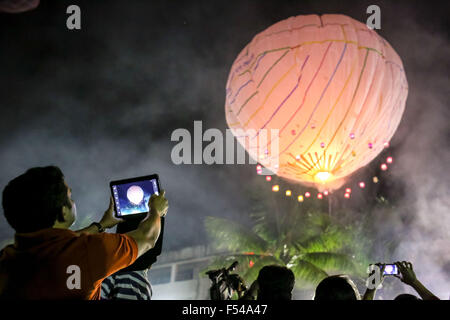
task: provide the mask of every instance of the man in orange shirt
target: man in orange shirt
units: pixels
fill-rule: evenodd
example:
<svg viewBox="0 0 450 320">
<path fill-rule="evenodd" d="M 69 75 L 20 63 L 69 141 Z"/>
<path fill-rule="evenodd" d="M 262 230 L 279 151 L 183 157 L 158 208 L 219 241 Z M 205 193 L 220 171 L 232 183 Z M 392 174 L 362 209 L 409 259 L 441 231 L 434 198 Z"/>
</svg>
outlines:
<svg viewBox="0 0 450 320">
<path fill-rule="evenodd" d="M 153 195 L 149 201 L 150 212 L 136 230 L 123 234 L 102 233 L 105 229 L 114 227 L 119 221 L 113 215 L 113 203 L 111 197 L 109 206 L 100 222 L 78 231 L 72 231 L 68 229 L 76 220 L 76 206 L 71 197 L 71 190 L 66 183 L 60 169 L 55 166 L 31 168 L 25 173 L 9 182 L 3 192 L 3 207 L 5 216 L 8 222 L 15 230 L 15 243 L 4 248 L 0 253 L 0 299 L 100 299 L 100 291 L 102 280 L 119 270 L 131 264 L 140 256 L 155 245 L 160 233 L 161 223 L 160 217 L 165 216 L 168 209 L 168 202 L 163 191 L 159 196 Z"/>
</svg>

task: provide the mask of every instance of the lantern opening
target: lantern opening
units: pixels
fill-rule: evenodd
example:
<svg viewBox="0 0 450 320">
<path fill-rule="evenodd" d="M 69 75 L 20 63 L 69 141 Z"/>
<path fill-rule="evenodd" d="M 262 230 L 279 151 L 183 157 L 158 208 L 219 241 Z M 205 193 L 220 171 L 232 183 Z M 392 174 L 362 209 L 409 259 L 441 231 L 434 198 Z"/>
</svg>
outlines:
<svg viewBox="0 0 450 320">
<path fill-rule="evenodd" d="M 329 172 L 325 171 L 320 171 L 314 175 L 315 179 L 316 180 L 323 183 L 329 180 L 331 176 L 331 174 Z"/>
</svg>

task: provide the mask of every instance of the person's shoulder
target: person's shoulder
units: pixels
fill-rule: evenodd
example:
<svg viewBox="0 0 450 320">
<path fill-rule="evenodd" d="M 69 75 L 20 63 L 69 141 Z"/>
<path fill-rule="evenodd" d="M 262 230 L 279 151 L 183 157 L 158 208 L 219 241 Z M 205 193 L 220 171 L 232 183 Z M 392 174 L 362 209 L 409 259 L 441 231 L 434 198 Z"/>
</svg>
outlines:
<svg viewBox="0 0 450 320">
<path fill-rule="evenodd" d="M 112 233 L 100 233 L 96 234 L 83 234 L 79 235 L 79 238 L 86 242 L 90 246 L 94 245 L 107 246 L 121 246 L 122 244 L 132 242 L 130 237 L 124 234 Z"/>
</svg>

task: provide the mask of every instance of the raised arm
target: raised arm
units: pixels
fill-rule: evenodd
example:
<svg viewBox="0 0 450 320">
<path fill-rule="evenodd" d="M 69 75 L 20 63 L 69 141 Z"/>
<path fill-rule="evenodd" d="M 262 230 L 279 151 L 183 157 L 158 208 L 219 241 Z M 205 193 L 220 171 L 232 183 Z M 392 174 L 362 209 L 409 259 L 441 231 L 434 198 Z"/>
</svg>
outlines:
<svg viewBox="0 0 450 320">
<path fill-rule="evenodd" d="M 150 210 L 149 213 L 145 219 L 141 221 L 137 229 L 125 234 L 131 237 L 135 240 L 138 246 L 138 257 L 139 257 L 150 249 L 154 247 L 158 239 L 161 229 L 161 220 L 160 218 L 165 216 L 168 210 L 168 201 L 165 197 L 165 190 L 159 196 L 153 194 L 149 200 L 149 206 Z"/>
<path fill-rule="evenodd" d="M 416 292 L 420 295 L 423 300 L 441 300 L 427 289 L 417 278 L 414 271 L 411 262 L 401 261 L 403 262 L 397 262 L 395 263 L 397 266 L 401 275 L 402 276 L 395 276 L 403 282 L 409 285 L 414 288 Z"/>
</svg>

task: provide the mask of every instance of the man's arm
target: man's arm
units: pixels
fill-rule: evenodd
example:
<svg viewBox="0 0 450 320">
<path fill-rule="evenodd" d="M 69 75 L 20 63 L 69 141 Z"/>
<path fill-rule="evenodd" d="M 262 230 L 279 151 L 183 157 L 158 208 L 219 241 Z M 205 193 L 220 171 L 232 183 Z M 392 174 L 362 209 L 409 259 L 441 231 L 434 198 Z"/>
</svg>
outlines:
<svg viewBox="0 0 450 320">
<path fill-rule="evenodd" d="M 150 211 L 146 218 L 142 221 L 140 223 L 137 229 L 125 234 L 134 239 L 137 244 L 138 248 L 138 257 L 139 257 L 150 249 L 154 247 L 158 239 L 161 229 L 161 217 L 164 217 L 166 215 L 168 208 L 168 202 L 165 196 L 165 190 L 159 196 L 153 194 L 149 200 L 149 205 Z"/>
<path fill-rule="evenodd" d="M 114 206 L 113 199 L 114 198 L 110 197 L 109 207 L 108 207 L 99 223 L 104 230 L 108 229 L 113 227 L 119 223 L 123 221 L 123 220 L 115 218 L 113 212 L 114 214 Z M 79 235 L 83 233 L 91 234 L 95 234 L 100 232 L 99 227 L 94 224 L 91 224 L 91 225 L 85 228 L 73 231 Z"/>
<path fill-rule="evenodd" d="M 401 281 L 409 285 L 414 288 L 416 292 L 420 295 L 423 300 L 441 300 L 427 289 L 417 278 L 414 271 L 411 263 L 404 261 L 402 262 L 396 262 L 396 264 L 402 277 L 397 276 Z"/>
</svg>

